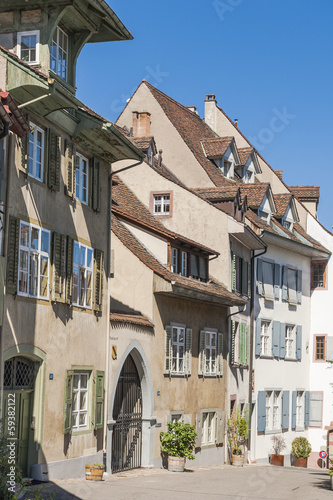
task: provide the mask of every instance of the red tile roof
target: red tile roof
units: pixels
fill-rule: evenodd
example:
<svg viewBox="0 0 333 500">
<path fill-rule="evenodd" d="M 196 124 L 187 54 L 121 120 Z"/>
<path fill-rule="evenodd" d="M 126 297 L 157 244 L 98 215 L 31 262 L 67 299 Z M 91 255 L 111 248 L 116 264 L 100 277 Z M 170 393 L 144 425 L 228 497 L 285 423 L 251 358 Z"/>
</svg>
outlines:
<svg viewBox="0 0 333 500">
<path fill-rule="evenodd" d="M 255 209 L 259 208 L 263 200 L 269 186 L 269 183 L 265 183 L 243 184 L 243 183 L 239 185 L 241 193 L 242 199 L 247 195 L 247 203 L 249 208 Z"/>
<path fill-rule="evenodd" d="M 292 194 L 290 193 L 286 193 L 284 194 L 274 194 L 274 200 L 276 208 L 276 212 L 275 217 L 278 218 L 282 218 L 285 214 L 290 202 L 292 198 Z"/>
<path fill-rule="evenodd" d="M 202 140 L 201 143 L 205 156 L 210 159 L 214 159 L 221 158 L 226 152 L 228 148 L 233 140 L 233 137 L 225 137 L 221 138 L 206 139 Z"/>
<path fill-rule="evenodd" d="M 307 199 L 311 198 L 315 199 L 319 199 L 320 195 L 320 187 L 318 186 L 289 186 L 290 191 L 294 194 L 295 197 L 302 199 Z"/>
<path fill-rule="evenodd" d="M 129 314 L 115 313 L 111 312 L 110 315 L 110 319 L 112 323 L 118 323 L 131 324 L 153 328 L 154 324 L 151 322 L 149 320 L 146 316 L 135 314 Z"/>
<path fill-rule="evenodd" d="M 238 149 L 239 159 L 240 157 L 240 163 L 241 165 L 245 165 L 247 162 L 252 152 L 254 152 L 254 148 L 250 147 L 246 147 L 248 148 L 242 148 Z"/>
<path fill-rule="evenodd" d="M 238 184 L 233 186 L 220 187 L 210 188 L 198 188 L 191 190 L 197 194 L 201 197 L 207 200 L 214 201 L 232 201 L 236 198 L 239 193 L 240 196 L 240 189 Z"/>
</svg>

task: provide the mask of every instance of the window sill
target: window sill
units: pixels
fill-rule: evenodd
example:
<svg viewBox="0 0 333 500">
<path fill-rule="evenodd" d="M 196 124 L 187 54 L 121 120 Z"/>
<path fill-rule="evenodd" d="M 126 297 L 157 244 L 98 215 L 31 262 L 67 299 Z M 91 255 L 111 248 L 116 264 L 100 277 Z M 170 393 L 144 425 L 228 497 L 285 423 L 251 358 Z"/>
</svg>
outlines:
<svg viewBox="0 0 333 500">
<path fill-rule="evenodd" d="M 179 378 L 186 378 L 192 375 L 190 374 L 180 373 L 174 372 L 169 373 L 164 373 L 165 378 L 166 377 Z"/>
<path fill-rule="evenodd" d="M 216 446 L 216 443 L 210 443 L 208 444 L 201 444 L 200 447 L 202 449 L 209 449 L 216 448 L 217 444 Z"/>
<path fill-rule="evenodd" d="M 304 432 L 305 430 L 305 428 L 303 427 L 297 427 L 293 430 L 295 430 L 295 432 Z"/>
<path fill-rule="evenodd" d="M 88 434 L 91 434 L 92 430 L 93 429 L 87 429 L 77 430 L 72 429 L 71 435 L 74 437 L 76 436 Z"/>
<path fill-rule="evenodd" d="M 282 429 L 280 428 L 278 429 L 273 429 L 265 430 L 265 435 L 280 434 L 282 434 Z"/>
<path fill-rule="evenodd" d="M 265 354 L 261 354 L 258 356 L 262 359 L 273 359 L 275 358 L 271 355 Z"/>
<path fill-rule="evenodd" d="M 286 358 L 281 358 L 284 359 L 286 361 L 291 362 L 295 362 L 300 361 L 300 360 L 294 357 L 284 357 Z"/>
<path fill-rule="evenodd" d="M 197 375 L 201 378 L 218 378 L 222 376 L 222 374 L 212 374 L 200 373 Z"/>
</svg>

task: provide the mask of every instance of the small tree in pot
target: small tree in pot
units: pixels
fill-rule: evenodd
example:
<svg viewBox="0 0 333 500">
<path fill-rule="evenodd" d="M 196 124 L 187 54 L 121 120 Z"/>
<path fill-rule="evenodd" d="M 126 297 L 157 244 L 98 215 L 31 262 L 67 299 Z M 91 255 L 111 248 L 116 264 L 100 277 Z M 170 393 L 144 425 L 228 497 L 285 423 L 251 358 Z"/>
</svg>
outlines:
<svg viewBox="0 0 333 500">
<path fill-rule="evenodd" d="M 272 446 L 274 453 L 271 454 L 271 459 L 270 463 L 273 465 L 282 466 L 284 465 L 284 457 L 285 456 L 280 453 L 286 448 L 286 443 L 284 437 L 281 435 L 273 435 L 271 438 L 272 442 L 273 442 Z"/>
<path fill-rule="evenodd" d="M 294 465 L 298 467 L 307 467 L 307 460 L 310 454 L 312 449 L 310 444 L 308 440 L 304 437 L 298 437 L 293 440 L 292 445 L 292 453 L 295 458 L 295 462 Z"/>
<path fill-rule="evenodd" d="M 194 426 L 177 421 L 167 423 L 168 431 L 160 433 L 161 450 L 168 455 L 168 469 L 172 471 L 183 471 L 184 469 L 186 457 L 187 458 L 192 461 L 195 457 L 193 453 L 197 435 Z"/>
<path fill-rule="evenodd" d="M 228 441 L 231 453 L 231 461 L 233 465 L 243 465 L 244 459 L 244 443 L 248 433 L 247 422 L 245 418 L 239 411 L 234 409 L 232 413 L 228 419 L 227 425 L 228 437 Z"/>
</svg>

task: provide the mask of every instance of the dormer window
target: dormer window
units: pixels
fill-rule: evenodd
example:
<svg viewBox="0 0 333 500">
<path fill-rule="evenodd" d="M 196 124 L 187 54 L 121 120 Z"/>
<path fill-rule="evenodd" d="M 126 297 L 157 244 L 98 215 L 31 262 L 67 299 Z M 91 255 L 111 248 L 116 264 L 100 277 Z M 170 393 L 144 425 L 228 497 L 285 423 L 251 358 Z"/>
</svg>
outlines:
<svg viewBox="0 0 333 500">
<path fill-rule="evenodd" d="M 153 157 L 154 159 L 153 151 L 151 146 L 150 145 L 147 152 L 147 156 L 148 162 L 150 165 L 153 165 Z"/>
<path fill-rule="evenodd" d="M 61 28 L 57 27 L 53 35 L 53 36 L 50 48 L 50 69 L 66 81 L 68 76 L 68 36 Z"/>
<path fill-rule="evenodd" d="M 21 59 L 25 62 L 32 65 L 39 63 L 39 38 L 40 34 L 39 31 L 27 31 L 25 32 L 18 32 L 17 36 L 18 56 Z"/>
<path fill-rule="evenodd" d="M 233 175 L 232 162 L 225 160 L 223 160 L 223 175 L 228 178 L 233 178 Z"/>
<path fill-rule="evenodd" d="M 250 170 L 246 169 L 245 171 L 244 178 L 244 182 L 249 184 L 254 182 L 254 172 Z"/>
<path fill-rule="evenodd" d="M 208 280 L 208 257 L 191 252 L 188 251 L 183 248 L 171 247 L 171 259 L 170 266 L 172 273 L 179 274 L 185 277 L 190 277 L 197 280 L 205 282 L 209 281 Z"/>
<path fill-rule="evenodd" d="M 292 229 L 292 223 L 291 221 L 283 220 L 282 223 L 283 227 L 291 231 Z"/>
<path fill-rule="evenodd" d="M 267 212 L 259 209 L 258 212 L 259 217 L 263 220 L 268 224 L 270 223 L 270 213 Z"/>
</svg>

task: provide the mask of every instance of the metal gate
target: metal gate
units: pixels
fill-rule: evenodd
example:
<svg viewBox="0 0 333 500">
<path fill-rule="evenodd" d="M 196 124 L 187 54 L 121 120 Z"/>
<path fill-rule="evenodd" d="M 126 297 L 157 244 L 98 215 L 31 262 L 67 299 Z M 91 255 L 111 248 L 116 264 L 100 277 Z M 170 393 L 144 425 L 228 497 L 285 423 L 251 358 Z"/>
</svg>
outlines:
<svg viewBox="0 0 333 500">
<path fill-rule="evenodd" d="M 124 364 L 119 379 L 116 391 L 113 412 L 113 419 L 116 423 L 113 428 L 112 445 L 112 472 L 116 472 L 138 468 L 141 466 L 142 430 L 142 399 L 140 381 L 135 364 L 130 354 Z"/>
</svg>

